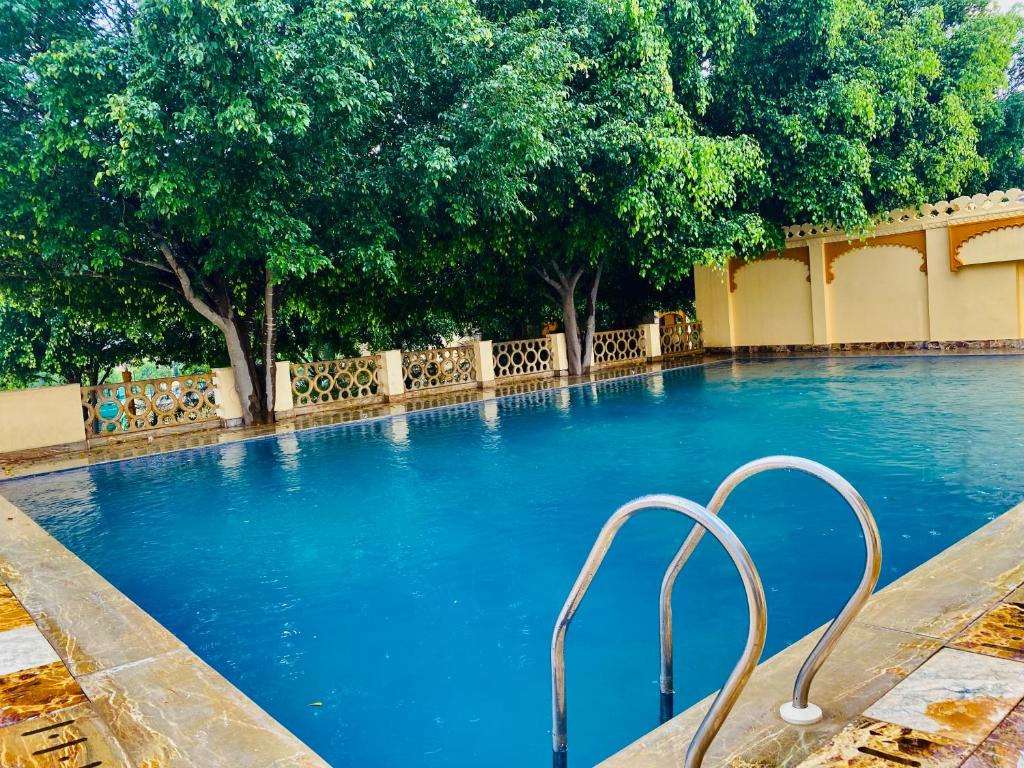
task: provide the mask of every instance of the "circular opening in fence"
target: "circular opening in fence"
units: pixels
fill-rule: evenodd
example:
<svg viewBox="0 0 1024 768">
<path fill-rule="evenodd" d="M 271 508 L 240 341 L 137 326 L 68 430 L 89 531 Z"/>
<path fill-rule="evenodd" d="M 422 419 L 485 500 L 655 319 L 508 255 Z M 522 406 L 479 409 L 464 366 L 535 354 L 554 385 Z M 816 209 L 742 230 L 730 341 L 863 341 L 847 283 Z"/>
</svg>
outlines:
<svg viewBox="0 0 1024 768">
<path fill-rule="evenodd" d="M 181 404 L 183 408 L 188 411 L 194 411 L 200 406 L 202 399 L 199 393 L 193 389 L 189 389 L 184 392 L 180 399 Z"/>
<path fill-rule="evenodd" d="M 176 405 L 175 400 L 170 394 L 161 394 L 154 399 L 153 404 L 156 410 L 162 413 L 170 413 Z M 134 401 L 137 403 L 141 401 Z"/>
</svg>

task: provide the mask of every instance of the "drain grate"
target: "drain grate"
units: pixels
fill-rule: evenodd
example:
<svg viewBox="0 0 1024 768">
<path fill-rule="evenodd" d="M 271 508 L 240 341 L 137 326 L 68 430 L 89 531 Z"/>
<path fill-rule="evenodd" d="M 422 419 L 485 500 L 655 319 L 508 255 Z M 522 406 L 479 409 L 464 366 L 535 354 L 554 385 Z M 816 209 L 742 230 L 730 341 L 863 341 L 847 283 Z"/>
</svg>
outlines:
<svg viewBox="0 0 1024 768">
<path fill-rule="evenodd" d="M 888 753 L 868 746 L 861 746 L 857 748 L 859 752 L 894 763 L 915 768 L 919 768 L 922 764 L 918 761 L 905 757 Z"/>
<path fill-rule="evenodd" d="M 64 737 L 60 730 L 74 725 L 75 719 L 69 719 L 60 722 L 26 731 L 21 734 L 22 738 L 27 739 L 34 737 L 44 737 L 48 741 L 60 740 Z M 58 743 L 54 743 L 35 749 L 30 753 L 34 756 L 42 756 L 68 749 L 87 742 L 89 737 L 81 736 Z M 72 755 L 66 755 L 57 758 L 57 762 L 61 764 L 61 768 L 99 768 L 103 763 L 98 760 L 77 766 L 72 766 L 68 762 Z"/>
</svg>

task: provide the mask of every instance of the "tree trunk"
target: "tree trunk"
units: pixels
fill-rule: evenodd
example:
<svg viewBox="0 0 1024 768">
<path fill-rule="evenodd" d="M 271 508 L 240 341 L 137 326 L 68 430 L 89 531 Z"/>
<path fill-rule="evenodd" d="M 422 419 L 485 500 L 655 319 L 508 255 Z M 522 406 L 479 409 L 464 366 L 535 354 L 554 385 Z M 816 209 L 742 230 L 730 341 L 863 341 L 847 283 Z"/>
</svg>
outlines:
<svg viewBox="0 0 1024 768">
<path fill-rule="evenodd" d="M 567 359 L 568 373 L 572 375 L 579 375 L 583 372 L 579 329 L 575 301 L 575 288 L 583 272 L 582 266 L 570 275 L 566 274 L 553 259 L 549 264 L 556 277 L 552 277 L 545 271 L 541 269 L 537 270 L 541 277 L 553 290 L 562 310 Z"/>
<path fill-rule="evenodd" d="M 584 267 L 580 267 L 570 275 L 566 274 L 555 261 L 551 261 L 550 266 L 556 277 L 551 277 L 545 270 L 537 270 L 541 277 L 553 290 L 561 307 L 565 339 L 568 371 L 570 375 L 581 375 L 589 372 L 593 364 L 594 348 L 594 337 L 596 330 L 596 301 L 603 268 L 603 261 L 598 263 L 587 294 L 585 328 L 581 335 L 575 299 L 575 289 L 584 271 Z"/>
<path fill-rule="evenodd" d="M 585 322 L 585 333 L 582 348 L 581 370 L 586 373 L 590 371 L 594 362 L 594 338 L 596 331 L 596 301 L 603 268 L 603 262 L 599 262 L 591 283 L 587 296 Z"/>
<path fill-rule="evenodd" d="M 580 338 L 575 302 L 574 291 L 563 292 L 561 297 L 564 332 L 565 339 L 568 370 L 569 375 L 580 375 L 583 371 Z"/>
<path fill-rule="evenodd" d="M 242 420 L 245 425 L 252 425 L 261 420 L 262 412 L 261 400 L 257 391 L 258 379 L 248 340 L 236 318 L 231 316 L 221 330 L 225 338 L 230 364 L 234 375 L 236 392 L 242 408 Z"/>
<path fill-rule="evenodd" d="M 268 267 L 265 271 L 264 306 L 264 366 L 265 380 L 264 384 L 265 402 L 265 422 L 270 423 L 274 420 L 276 397 L 276 338 L 277 334 L 276 311 L 278 296 L 272 271 Z"/>
<path fill-rule="evenodd" d="M 181 294 L 197 312 L 216 326 L 224 336 L 230 363 L 235 379 L 235 388 L 241 406 L 243 424 L 252 425 L 264 420 L 264 404 L 249 337 L 249 326 L 234 311 L 228 289 L 218 281 L 215 285 L 205 287 L 203 296 L 196 292 L 185 262 L 175 251 L 158 226 L 150 224 L 149 229 L 177 282 Z"/>
</svg>

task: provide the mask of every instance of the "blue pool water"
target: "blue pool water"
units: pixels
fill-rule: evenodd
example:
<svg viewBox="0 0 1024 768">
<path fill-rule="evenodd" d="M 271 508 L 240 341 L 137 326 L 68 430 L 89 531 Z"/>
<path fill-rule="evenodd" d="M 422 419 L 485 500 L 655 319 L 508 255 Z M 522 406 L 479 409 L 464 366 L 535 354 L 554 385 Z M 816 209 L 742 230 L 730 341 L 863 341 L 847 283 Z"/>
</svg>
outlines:
<svg viewBox="0 0 1024 768">
<path fill-rule="evenodd" d="M 471 766 L 541 766 L 549 763 L 549 640 L 552 623 L 602 523 L 618 504 L 640 494 L 669 491 L 706 502 L 716 484 L 737 465 L 764 454 L 789 453 L 811 457 L 839 470 L 859 488 L 878 518 L 884 545 L 883 583 L 893 580 L 1020 501 L 1024 488 L 1024 358 L 1008 357 L 814 359 L 718 364 L 381 420 L 118 463 L 1 484 L 4 493 L 335 766 L 461 768 Z M 686 531 L 682 520 L 665 511 L 633 520 L 623 531 L 573 625 L 567 641 L 570 760 L 576 767 L 595 763 L 658 724 L 657 594 L 661 573 Z M 862 545 L 853 516 L 833 494 L 808 477 L 775 473 L 754 478 L 735 493 L 724 513 L 759 565 L 770 607 L 767 656 L 797 639 L 838 611 L 862 569 Z M 739 651 L 746 628 L 741 593 L 727 558 L 708 537 L 680 580 L 676 599 L 678 710 L 720 686 Z"/>
</svg>

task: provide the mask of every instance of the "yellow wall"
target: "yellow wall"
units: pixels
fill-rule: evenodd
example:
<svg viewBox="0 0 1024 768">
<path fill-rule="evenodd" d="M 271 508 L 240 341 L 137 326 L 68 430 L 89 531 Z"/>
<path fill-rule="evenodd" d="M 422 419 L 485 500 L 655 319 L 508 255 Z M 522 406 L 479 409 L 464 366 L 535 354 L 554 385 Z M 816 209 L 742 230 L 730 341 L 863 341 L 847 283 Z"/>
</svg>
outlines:
<svg viewBox="0 0 1024 768">
<path fill-rule="evenodd" d="M 696 314 L 703 322 L 704 345 L 714 347 L 729 347 L 733 345 L 731 334 L 730 307 L 726 272 L 722 270 L 715 270 L 697 264 L 694 269 Z"/>
<path fill-rule="evenodd" d="M 903 341 L 920 341 L 929 339 L 927 276 L 920 271 L 923 255 L 908 247 L 884 246 L 857 249 L 841 255 L 832 265 L 834 279 L 826 288 L 831 343 Z"/>
<path fill-rule="evenodd" d="M 1017 263 L 1018 287 L 1018 329 L 1017 338 L 1024 338 L 1024 262 Z"/>
<path fill-rule="evenodd" d="M 956 341 L 1017 338 L 1021 336 L 1016 263 L 981 263 L 963 267 L 954 273 L 949 267 L 948 234 L 945 228 L 928 231 L 929 273 L 929 300 L 932 310 L 930 321 L 932 339 Z M 997 257 L 1007 243 L 1003 235 L 1012 233 L 1018 241 L 1024 242 L 1020 229 L 985 234 L 965 244 L 962 254 L 969 254 L 974 258 L 984 258 L 986 252 Z"/>
<path fill-rule="evenodd" d="M 0 453 L 14 452 L 72 443 L 80 443 L 86 440 L 80 386 L 72 385 L 5 391 L 0 391 Z"/>
<path fill-rule="evenodd" d="M 964 206 L 965 215 L 947 222 L 924 217 L 891 218 L 896 222 L 879 231 L 883 241 L 843 252 L 835 246 L 848 242 L 841 232 L 791 238 L 792 246 L 809 255 L 810 283 L 806 264 L 794 259 L 768 259 L 742 266 L 734 272 L 735 291 L 729 291 L 727 270 L 695 269 L 697 318 L 702 322 L 707 347 L 855 344 L 859 343 L 1000 341 L 1024 339 L 1024 226 L 996 229 L 1010 210 L 997 210 L 986 219 L 983 212 Z M 963 242 L 957 255 L 961 266 L 950 263 L 950 226 L 961 236 L 977 230 L 979 223 L 994 227 Z M 922 256 L 918 246 L 926 249 L 927 273 L 921 271 Z M 829 268 L 829 255 L 839 253 Z M 909 241 L 917 247 L 891 243 Z"/>
<path fill-rule="evenodd" d="M 748 264 L 736 270 L 734 277 L 736 288 L 734 295 L 734 346 L 813 344 L 813 330 L 811 316 L 811 285 L 808 279 L 808 267 L 804 264 L 790 259 L 774 259 Z"/>
</svg>

